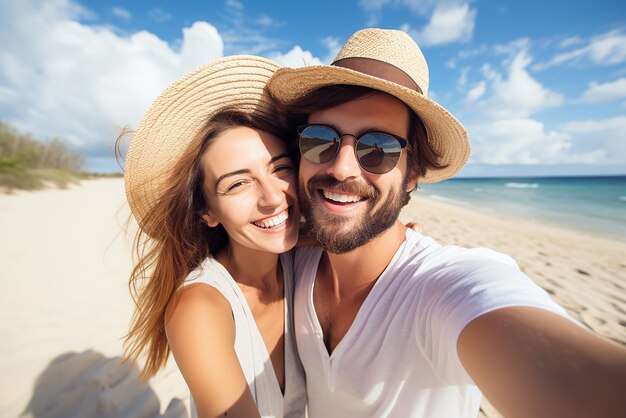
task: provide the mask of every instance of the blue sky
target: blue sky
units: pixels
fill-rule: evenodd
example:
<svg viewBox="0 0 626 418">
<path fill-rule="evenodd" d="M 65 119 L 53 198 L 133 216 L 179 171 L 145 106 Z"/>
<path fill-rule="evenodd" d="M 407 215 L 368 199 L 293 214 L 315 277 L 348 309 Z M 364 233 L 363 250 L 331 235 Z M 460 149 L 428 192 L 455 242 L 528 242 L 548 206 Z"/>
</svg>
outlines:
<svg viewBox="0 0 626 418">
<path fill-rule="evenodd" d="M 430 68 L 430 96 L 452 112 L 468 129 L 473 151 L 462 176 L 498 176 L 576 174 L 626 174 L 626 1 L 567 2 L 563 1 L 372 0 L 299 2 L 230 0 L 222 1 L 140 1 L 0 0 L 0 119 L 40 139 L 61 138 L 88 155 L 89 169 L 108 172 L 118 169 L 111 150 L 114 140 L 122 126 L 135 127 L 151 102 L 170 83 L 197 66 L 224 55 L 244 53 L 265 56 L 290 67 L 330 62 L 343 42 L 355 31 L 369 26 L 406 30 L 421 46 Z"/>
</svg>

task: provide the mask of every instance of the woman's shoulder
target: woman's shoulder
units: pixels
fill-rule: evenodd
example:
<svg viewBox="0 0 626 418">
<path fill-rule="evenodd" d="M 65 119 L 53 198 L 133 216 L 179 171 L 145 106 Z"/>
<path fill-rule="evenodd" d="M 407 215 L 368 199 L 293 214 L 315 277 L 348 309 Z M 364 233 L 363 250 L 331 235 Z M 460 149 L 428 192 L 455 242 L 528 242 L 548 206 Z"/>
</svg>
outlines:
<svg viewBox="0 0 626 418">
<path fill-rule="evenodd" d="M 184 291 L 188 288 L 197 288 L 204 289 L 192 293 L 190 297 L 195 299 L 195 293 L 198 293 L 198 298 L 209 297 L 220 299 L 224 299 L 231 304 L 236 303 L 238 299 L 237 292 L 238 294 L 237 285 L 234 279 L 222 264 L 213 257 L 207 257 L 192 271 L 186 277 L 177 292 L 179 293 Z"/>
<path fill-rule="evenodd" d="M 185 320 L 201 317 L 207 319 L 217 317 L 221 318 L 225 316 L 232 317 L 230 304 L 222 292 L 213 286 L 203 282 L 196 282 L 183 287 L 176 292 L 176 295 L 168 305 L 166 315 L 166 324 L 174 315 L 176 319 Z"/>
<path fill-rule="evenodd" d="M 165 317 L 165 327 L 169 343 L 172 348 L 178 345 L 177 342 L 184 344 L 192 341 L 196 342 L 209 339 L 203 338 L 204 334 L 209 333 L 214 336 L 219 336 L 227 341 L 233 342 L 235 337 L 235 326 L 229 301 L 218 289 L 203 283 L 197 283 L 180 288 L 176 295 L 168 305 Z"/>
<path fill-rule="evenodd" d="M 214 259 L 208 256 L 198 267 L 188 274 L 182 285 L 177 291 L 168 305 L 166 313 L 166 328 L 177 327 L 181 326 L 192 331 L 194 326 L 211 326 L 214 321 L 220 324 L 232 322 L 232 315 L 230 303 L 223 287 L 224 277 L 224 272 L 219 269 L 219 263 Z"/>
</svg>

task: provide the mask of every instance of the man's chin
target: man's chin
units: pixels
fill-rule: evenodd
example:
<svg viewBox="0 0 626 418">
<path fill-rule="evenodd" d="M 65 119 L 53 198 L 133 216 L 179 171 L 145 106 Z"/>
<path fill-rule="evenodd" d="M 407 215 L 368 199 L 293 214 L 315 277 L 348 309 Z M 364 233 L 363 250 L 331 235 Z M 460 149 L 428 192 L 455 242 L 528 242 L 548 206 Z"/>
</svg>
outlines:
<svg viewBox="0 0 626 418">
<path fill-rule="evenodd" d="M 310 222 L 307 224 L 317 245 L 329 252 L 335 254 L 344 254 L 364 245 L 374 237 L 367 228 L 363 228 L 363 224 L 354 222 L 350 219 L 331 224 L 327 222 L 320 223 Z"/>
<path fill-rule="evenodd" d="M 325 235 L 315 236 L 316 242 L 321 248 L 330 253 L 335 254 L 344 254 L 352 251 L 360 247 L 366 243 L 355 239 L 355 237 L 348 235 L 337 235 L 331 236 Z"/>
</svg>

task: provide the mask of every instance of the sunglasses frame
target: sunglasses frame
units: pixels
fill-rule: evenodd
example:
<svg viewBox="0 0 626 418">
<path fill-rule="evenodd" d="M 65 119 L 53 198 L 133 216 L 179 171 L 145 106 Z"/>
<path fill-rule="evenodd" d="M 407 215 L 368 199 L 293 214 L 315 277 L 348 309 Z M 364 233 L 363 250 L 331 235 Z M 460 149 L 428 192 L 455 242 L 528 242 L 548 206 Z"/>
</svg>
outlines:
<svg viewBox="0 0 626 418">
<path fill-rule="evenodd" d="M 298 147 L 301 154 L 306 160 L 315 164 L 323 164 L 332 161 L 336 156 L 344 136 L 352 136 L 356 140 L 354 145 L 355 157 L 360 167 L 364 170 L 369 173 L 378 175 L 387 173 L 397 166 L 397 165 L 400 160 L 399 156 L 394 166 L 387 171 L 380 173 L 373 172 L 362 165 L 360 159 L 356 154 L 357 146 L 362 137 L 369 134 L 382 134 L 394 138 L 400 145 L 400 153 L 405 149 L 409 152 L 411 152 L 411 146 L 408 140 L 397 135 L 382 131 L 371 131 L 365 132 L 358 136 L 348 133 L 340 134 L 336 129 L 329 125 L 316 123 L 311 124 L 305 124 L 297 126 L 298 140 Z M 301 146 L 301 135 L 304 130 L 309 127 L 314 127 L 317 126 L 327 128 L 333 131 L 339 139 L 339 145 L 336 149 L 334 155 L 327 161 L 318 163 L 314 161 L 309 160 L 302 151 Z"/>
</svg>

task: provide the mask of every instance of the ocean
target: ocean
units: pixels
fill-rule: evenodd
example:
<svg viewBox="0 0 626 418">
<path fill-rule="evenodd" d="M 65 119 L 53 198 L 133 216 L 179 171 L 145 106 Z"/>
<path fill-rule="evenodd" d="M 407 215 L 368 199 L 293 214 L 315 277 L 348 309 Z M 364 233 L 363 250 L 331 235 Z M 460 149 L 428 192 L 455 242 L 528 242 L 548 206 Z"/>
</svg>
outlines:
<svg viewBox="0 0 626 418">
<path fill-rule="evenodd" d="M 500 215 L 516 217 L 559 225 L 609 236 L 620 239 L 626 238 L 626 176 L 591 176 L 585 177 L 488 178 L 459 178 L 433 184 L 419 184 L 418 195 L 424 195 L 432 199 Z"/>
</svg>

